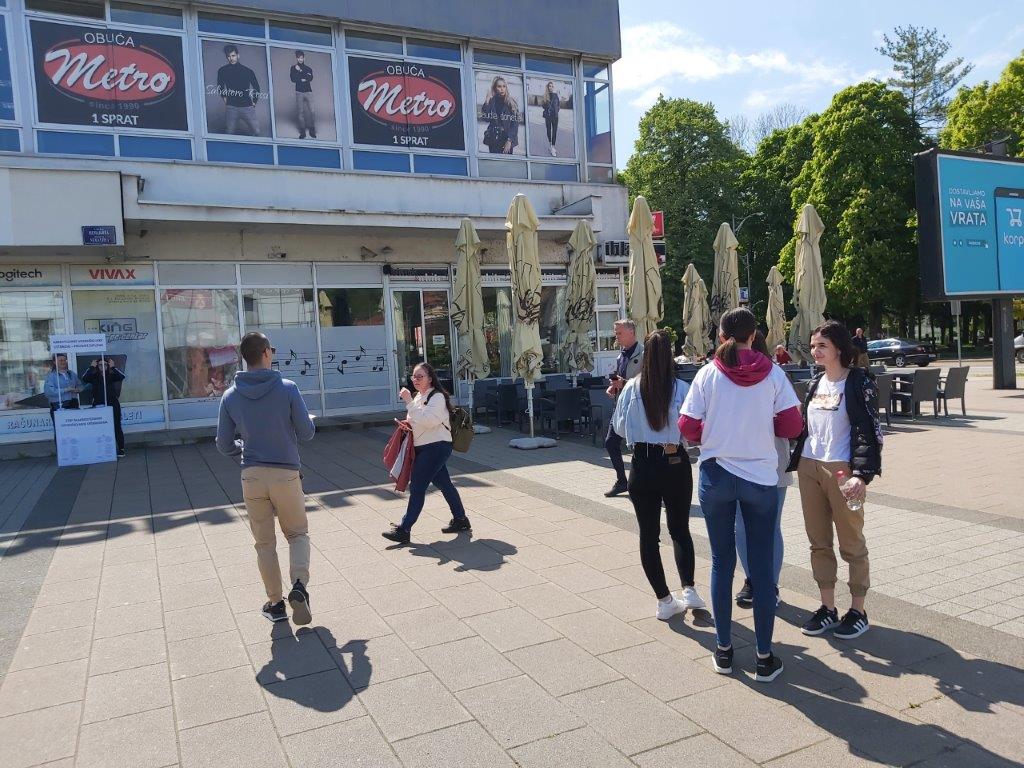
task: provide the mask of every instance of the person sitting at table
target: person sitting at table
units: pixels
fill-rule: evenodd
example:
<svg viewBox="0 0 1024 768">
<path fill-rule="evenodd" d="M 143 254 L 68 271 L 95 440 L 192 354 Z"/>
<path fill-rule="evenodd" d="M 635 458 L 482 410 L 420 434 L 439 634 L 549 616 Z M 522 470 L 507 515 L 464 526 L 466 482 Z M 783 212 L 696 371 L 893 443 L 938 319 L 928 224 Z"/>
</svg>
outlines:
<svg viewBox="0 0 1024 768">
<path fill-rule="evenodd" d="M 792 362 L 792 358 L 789 354 L 784 345 L 780 344 L 776 346 L 774 356 L 775 362 L 782 366 Z"/>
</svg>

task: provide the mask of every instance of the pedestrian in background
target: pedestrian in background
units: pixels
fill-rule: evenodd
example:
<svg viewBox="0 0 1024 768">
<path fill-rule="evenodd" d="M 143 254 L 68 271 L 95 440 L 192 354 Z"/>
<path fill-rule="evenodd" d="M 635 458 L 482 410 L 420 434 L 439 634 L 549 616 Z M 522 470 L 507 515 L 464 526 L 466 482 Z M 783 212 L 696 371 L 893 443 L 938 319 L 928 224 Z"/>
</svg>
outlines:
<svg viewBox="0 0 1024 768">
<path fill-rule="evenodd" d="M 282 577 L 276 549 L 275 515 L 289 546 L 289 565 L 291 588 L 287 596 L 294 622 L 302 626 L 311 622 L 309 585 L 310 545 L 304 495 L 301 482 L 298 442 L 312 439 L 316 429 L 296 384 L 271 367 L 275 351 L 265 334 L 251 331 L 243 337 L 239 350 L 248 370 L 235 373 L 234 381 L 221 398 L 216 446 L 225 455 L 241 455 L 241 478 L 243 497 L 255 543 L 258 565 L 268 600 L 261 613 L 273 622 L 287 619 L 282 587 Z"/>
<path fill-rule="evenodd" d="M 118 457 L 125 457 L 125 441 L 122 424 L 122 409 L 119 401 L 122 383 L 126 378 L 124 373 L 114 365 L 111 359 L 104 357 L 92 361 L 90 366 L 82 376 L 82 380 L 91 387 L 93 403 L 93 407 L 100 405 L 111 406 L 113 413 L 113 422 L 117 452 Z"/>
<path fill-rule="evenodd" d="M 783 662 L 771 652 L 776 600 L 773 582 L 774 532 L 777 504 L 777 456 L 774 437 L 794 438 L 801 432 L 799 402 L 785 373 L 761 353 L 751 349 L 757 327 L 753 314 L 745 308 L 734 308 L 722 316 L 714 362 L 698 370 L 681 410 L 680 429 L 688 442 L 700 445 L 699 498 L 707 528 L 712 554 L 711 593 L 717 640 L 713 661 L 716 673 L 731 674 L 733 661 L 731 634 L 732 586 L 736 560 L 735 523 L 737 504 L 744 519 L 752 587 L 756 648 L 756 681 L 771 682 L 783 671 Z"/>
<path fill-rule="evenodd" d="M 80 404 L 79 394 L 83 388 L 83 383 L 75 372 L 69 369 L 67 355 L 62 353 L 57 353 L 51 365 L 51 369 L 44 381 L 44 393 L 49 401 L 51 420 L 53 420 L 55 411 L 61 409 L 78 409 Z"/>
<path fill-rule="evenodd" d="M 858 327 L 855 331 L 855 334 L 851 341 L 856 353 L 856 366 L 861 368 L 868 369 L 870 364 L 868 353 L 867 340 L 864 334 L 863 328 Z"/>
<path fill-rule="evenodd" d="M 868 550 L 863 532 L 864 516 L 863 502 L 867 484 L 881 472 L 881 448 L 883 442 L 877 408 L 877 388 L 871 376 L 862 368 L 854 365 L 856 352 L 847 329 L 838 322 L 828 321 L 813 331 L 810 352 L 816 364 L 825 370 L 811 378 L 803 408 L 803 426 L 788 469 L 797 472 L 806 531 L 810 544 L 812 574 L 820 590 L 821 606 L 802 628 L 803 634 L 816 636 L 832 628 L 834 637 L 853 640 L 869 629 L 864 599 L 870 585 Z M 849 564 L 849 585 L 852 601 L 851 608 L 840 621 L 835 604 L 835 586 L 837 579 L 837 561 L 833 545 L 833 529 L 838 539 L 840 556 Z"/>
<path fill-rule="evenodd" d="M 616 341 L 621 351 L 616 361 L 615 369 L 609 376 L 610 384 L 606 391 L 609 397 L 616 400 L 628 381 L 640 373 L 644 352 L 643 344 L 637 339 L 635 322 L 629 319 L 616 321 L 613 326 Z M 616 474 L 616 481 L 612 488 L 604 494 L 607 498 L 627 493 L 628 487 L 622 452 L 622 436 L 615 431 L 613 420 L 610 420 L 605 442 L 605 447 Z"/>
<path fill-rule="evenodd" d="M 781 365 L 791 364 L 792 358 L 783 344 L 778 344 L 775 349 L 774 356 L 775 362 Z"/>
<path fill-rule="evenodd" d="M 644 342 L 644 356 L 640 375 L 628 381 L 619 396 L 613 416 L 615 430 L 633 450 L 627 490 L 639 525 L 641 565 L 658 600 L 656 618 L 666 621 L 687 609 L 702 609 L 707 606 L 694 587 L 695 558 L 692 538 L 688 528 L 692 493 L 692 475 L 677 417 L 689 387 L 685 382 L 676 378 L 670 335 L 664 329 L 648 334 Z M 661 509 L 663 503 L 677 568 L 683 588 L 680 597 L 674 596 L 668 588 L 660 553 Z"/>
</svg>

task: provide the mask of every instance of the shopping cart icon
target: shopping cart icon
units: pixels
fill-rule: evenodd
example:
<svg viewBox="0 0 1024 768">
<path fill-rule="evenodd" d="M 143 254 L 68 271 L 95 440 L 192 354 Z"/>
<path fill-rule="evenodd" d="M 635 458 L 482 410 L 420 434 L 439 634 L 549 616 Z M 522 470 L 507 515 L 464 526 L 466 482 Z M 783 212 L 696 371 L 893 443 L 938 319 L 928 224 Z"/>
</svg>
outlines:
<svg viewBox="0 0 1024 768">
<path fill-rule="evenodd" d="M 1019 227 L 1024 226 L 1024 221 L 1022 221 L 1022 208 L 1007 208 L 1009 215 L 1009 225 L 1013 227 Z"/>
</svg>

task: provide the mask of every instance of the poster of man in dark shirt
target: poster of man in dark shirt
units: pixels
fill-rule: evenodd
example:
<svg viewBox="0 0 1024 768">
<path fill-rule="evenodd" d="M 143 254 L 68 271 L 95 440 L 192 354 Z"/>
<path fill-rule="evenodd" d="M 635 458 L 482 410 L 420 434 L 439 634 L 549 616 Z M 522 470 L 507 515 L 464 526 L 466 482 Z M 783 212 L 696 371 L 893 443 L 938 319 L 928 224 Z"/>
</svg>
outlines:
<svg viewBox="0 0 1024 768">
<path fill-rule="evenodd" d="M 295 87 L 295 94 L 297 118 L 300 139 L 305 139 L 308 131 L 309 138 L 317 139 L 315 119 L 315 110 L 311 83 L 314 77 L 313 69 L 305 63 L 305 52 L 301 50 L 295 50 L 296 63 L 290 70 L 290 79 Z"/>
<path fill-rule="evenodd" d="M 260 128 L 256 108 L 261 92 L 260 85 L 255 72 L 241 63 L 237 46 L 229 44 L 224 46 L 224 54 L 228 62 L 218 70 L 217 77 L 218 92 L 225 104 L 225 133 L 231 135 L 260 136 Z"/>
</svg>

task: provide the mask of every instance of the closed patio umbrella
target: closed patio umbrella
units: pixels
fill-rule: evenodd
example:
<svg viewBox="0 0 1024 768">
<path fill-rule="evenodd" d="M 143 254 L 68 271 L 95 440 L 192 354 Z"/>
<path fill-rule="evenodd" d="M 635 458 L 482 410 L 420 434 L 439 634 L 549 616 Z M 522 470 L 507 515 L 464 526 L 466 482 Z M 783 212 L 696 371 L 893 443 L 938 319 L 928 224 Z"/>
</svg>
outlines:
<svg viewBox="0 0 1024 768">
<path fill-rule="evenodd" d="M 496 306 L 496 320 L 499 354 L 500 377 L 511 377 L 512 333 L 511 305 L 507 289 L 499 289 L 497 293 Z"/>
<path fill-rule="evenodd" d="M 594 234 L 588 222 L 579 221 L 568 243 L 573 251 L 568 270 L 568 288 L 566 300 L 565 317 L 568 332 L 563 348 L 575 382 L 578 372 L 592 370 L 594 365 L 594 352 L 591 342 L 590 335 L 595 313 L 595 296 L 596 270 L 593 259 L 593 251 L 596 245 Z"/>
<path fill-rule="evenodd" d="M 727 311 L 739 306 L 739 276 L 737 252 L 738 242 L 729 224 L 723 222 L 719 228 L 713 245 L 715 255 L 713 284 L 710 299 L 710 315 L 712 326 L 710 332 L 716 335 L 722 315 Z"/>
<path fill-rule="evenodd" d="M 703 280 L 699 275 L 694 265 L 689 263 L 682 279 L 684 293 L 683 308 L 683 326 L 686 338 L 683 348 L 683 354 L 692 361 L 701 361 L 706 357 L 709 345 L 710 317 L 707 288 Z"/>
<path fill-rule="evenodd" d="M 801 211 L 796 227 L 798 239 L 795 257 L 795 273 L 792 303 L 797 312 L 791 328 L 789 349 L 795 358 L 809 364 L 812 360 L 810 353 L 810 336 L 812 331 L 824 322 L 823 312 L 827 304 L 821 260 L 820 239 L 825 227 L 812 204 L 806 204 Z"/>
<path fill-rule="evenodd" d="M 470 219 L 464 217 L 455 241 L 458 254 L 451 317 L 459 335 L 459 346 L 460 352 L 456 375 L 467 380 L 469 384 L 469 399 L 470 413 L 473 413 L 473 379 L 488 377 L 490 371 L 483 328 L 484 318 L 479 259 L 480 240 Z"/>
<path fill-rule="evenodd" d="M 657 328 L 664 314 L 660 268 L 652 240 L 653 224 L 649 206 L 644 196 L 638 196 L 634 203 L 627 227 L 630 243 L 628 315 L 636 324 L 637 336 L 642 339 Z"/>
<path fill-rule="evenodd" d="M 766 282 L 768 286 L 768 301 L 766 317 L 768 331 L 766 341 L 769 350 L 774 350 L 775 346 L 786 343 L 784 298 L 782 284 L 782 277 L 777 267 L 771 266 Z"/>
</svg>

